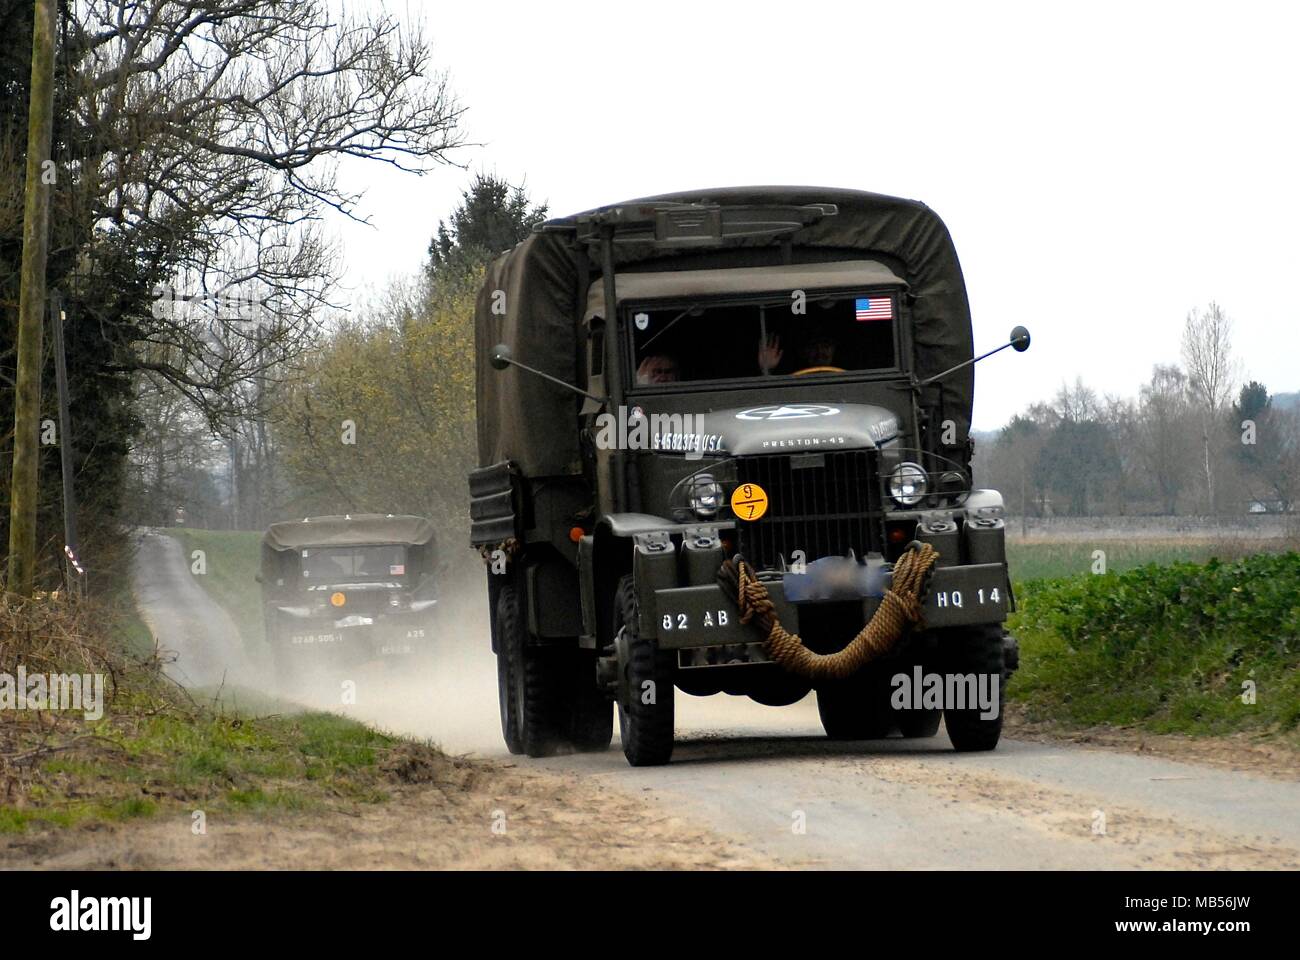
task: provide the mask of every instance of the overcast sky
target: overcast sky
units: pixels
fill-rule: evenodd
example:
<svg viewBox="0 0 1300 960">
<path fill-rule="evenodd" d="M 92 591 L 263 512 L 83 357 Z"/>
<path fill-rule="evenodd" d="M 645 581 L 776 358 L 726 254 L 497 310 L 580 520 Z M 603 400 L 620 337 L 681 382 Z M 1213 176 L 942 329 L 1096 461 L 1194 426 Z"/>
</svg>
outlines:
<svg viewBox="0 0 1300 960">
<path fill-rule="evenodd" d="M 1277 4 L 1076 4 L 1068 14 L 1054 5 L 792 2 L 498 3 L 384 3 L 403 19 L 422 19 L 466 113 L 466 138 L 483 144 L 457 153 L 457 161 L 526 185 L 558 215 L 648 194 L 721 185 L 790 183 L 856 188 L 922 200 L 943 216 L 956 242 L 971 296 L 977 348 L 997 345 L 1016 323 L 1030 327 L 1034 343 L 1028 354 L 1003 353 L 979 365 L 974 427 L 988 430 L 1078 375 L 1099 391 L 1133 396 L 1155 363 L 1176 361 L 1186 312 L 1216 299 L 1234 320 L 1241 370 L 1276 392 L 1300 389 L 1300 125 L 1299 8 Z M 471 173 L 446 166 L 417 179 L 370 164 L 345 176 L 369 189 L 362 207 L 373 229 L 334 221 L 356 291 L 419 267 L 436 222 L 453 208 Z"/>
</svg>

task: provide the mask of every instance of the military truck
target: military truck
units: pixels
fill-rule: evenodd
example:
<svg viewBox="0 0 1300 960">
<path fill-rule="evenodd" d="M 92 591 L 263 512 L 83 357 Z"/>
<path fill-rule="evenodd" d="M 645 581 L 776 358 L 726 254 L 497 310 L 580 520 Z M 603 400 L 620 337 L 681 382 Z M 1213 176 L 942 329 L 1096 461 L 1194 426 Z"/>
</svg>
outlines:
<svg viewBox="0 0 1300 960">
<path fill-rule="evenodd" d="M 1003 500 L 996 491 L 971 489 L 973 363 L 1007 347 L 1027 349 L 1030 335 L 1019 326 L 1005 344 L 976 358 L 965 283 L 948 230 L 922 203 L 859 191 L 802 187 L 742 187 L 648 197 L 549 221 L 489 266 L 476 306 L 478 467 L 470 474 L 471 540 L 484 556 L 503 736 L 510 751 L 539 757 L 560 749 L 607 749 L 616 704 L 623 750 L 631 765 L 665 764 L 673 750 L 675 693 L 744 695 L 766 705 L 791 705 L 815 689 L 823 728 L 832 739 L 935 735 L 942 715 L 956 750 L 991 750 L 999 739 L 1002 718 L 967 702 L 897 698 L 898 677 L 992 677 L 998 696 L 1019 655 L 1002 625 L 1014 602 L 1005 557 Z M 878 614 L 905 555 L 933 551 L 916 624 L 852 676 L 819 679 L 775 661 L 772 644 L 721 574 L 744 567 L 764 594 L 767 613 L 815 655 L 831 656 Z"/>
<path fill-rule="evenodd" d="M 262 589 L 265 632 L 280 681 L 289 682 L 321 668 L 336 668 L 376 659 L 400 662 L 428 651 L 433 639 L 432 614 L 436 604 L 436 567 L 434 525 L 419 516 L 365 514 L 315 517 L 271 524 L 262 540 L 260 572 L 255 576 Z"/>
</svg>

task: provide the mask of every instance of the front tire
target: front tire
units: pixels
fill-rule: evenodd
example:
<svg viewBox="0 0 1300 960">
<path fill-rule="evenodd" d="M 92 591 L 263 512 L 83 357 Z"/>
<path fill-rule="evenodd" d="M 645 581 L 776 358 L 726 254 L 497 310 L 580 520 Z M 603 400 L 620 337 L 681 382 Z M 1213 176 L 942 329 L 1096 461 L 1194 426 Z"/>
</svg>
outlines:
<svg viewBox="0 0 1300 960">
<path fill-rule="evenodd" d="M 633 766 L 663 765 L 669 762 L 674 746 L 675 704 L 673 678 L 673 655 L 659 650 L 655 639 L 640 637 L 638 606 L 633 575 L 625 575 L 619 583 L 615 600 L 614 631 L 620 650 L 620 669 L 619 706 L 620 734 L 626 759 Z"/>
<path fill-rule="evenodd" d="M 1007 677 L 1003 630 L 1000 625 L 982 625 L 954 631 L 946 643 L 946 672 L 950 674 L 975 674 L 978 689 L 981 676 L 997 677 L 998 689 L 997 717 L 983 718 L 979 706 L 962 710 L 947 708 L 943 711 L 945 727 L 955 750 L 959 752 L 989 751 L 995 748 L 999 742 L 1005 706 L 1005 689 Z"/>
</svg>

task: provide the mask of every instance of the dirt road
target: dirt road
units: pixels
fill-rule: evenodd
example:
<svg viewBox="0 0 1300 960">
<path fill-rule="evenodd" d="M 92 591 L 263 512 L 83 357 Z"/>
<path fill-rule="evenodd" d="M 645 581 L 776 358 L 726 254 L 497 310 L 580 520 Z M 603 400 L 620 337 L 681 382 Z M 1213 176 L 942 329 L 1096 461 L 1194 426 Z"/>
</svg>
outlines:
<svg viewBox="0 0 1300 960">
<path fill-rule="evenodd" d="M 357 703 L 343 707 L 330 688 L 314 690 L 312 703 L 348 713 L 393 731 L 436 740 L 447 749 L 518 766 L 541 787 L 526 799 L 534 817 L 579 816 L 590 830 L 603 831 L 601 798 L 621 797 L 614 818 L 624 847 L 647 849 L 636 865 L 655 865 L 651 851 L 671 832 L 691 831 L 695 843 L 717 844 L 710 865 L 802 865 L 841 868 L 1300 868 L 1300 782 L 1113 750 L 1006 739 L 994 753 L 956 755 L 942 733 L 932 740 L 831 743 L 823 738 L 812 696 L 790 708 L 766 708 L 732 697 L 694 698 L 678 693 L 678 747 L 671 766 L 629 769 L 616 742 L 610 752 L 535 760 L 511 758 L 500 744 L 493 662 L 474 589 L 468 586 L 437 632 L 438 654 L 431 663 L 405 671 L 365 668 L 356 679 Z M 191 675 L 213 677 L 227 654 L 233 669 L 240 663 L 237 640 L 196 585 L 158 567 L 177 561 L 166 545 L 153 544 L 137 560 L 138 597 L 153 621 L 178 629 L 179 669 Z M 394 838 L 392 865 L 409 864 L 408 839 Z"/>
<path fill-rule="evenodd" d="M 132 573 L 137 605 L 143 618 L 166 655 L 175 657 L 166 669 L 176 680 L 187 685 L 205 687 L 224 683 L 256 685 L 265 672 L 256 669 L 246 656 L 234 622 L 224 609 L 214 602 L 191 573 L 190 560 L 186 557 L 178 540 L 149 529 L 141 529 L 136 536 Z"/>
</svg>

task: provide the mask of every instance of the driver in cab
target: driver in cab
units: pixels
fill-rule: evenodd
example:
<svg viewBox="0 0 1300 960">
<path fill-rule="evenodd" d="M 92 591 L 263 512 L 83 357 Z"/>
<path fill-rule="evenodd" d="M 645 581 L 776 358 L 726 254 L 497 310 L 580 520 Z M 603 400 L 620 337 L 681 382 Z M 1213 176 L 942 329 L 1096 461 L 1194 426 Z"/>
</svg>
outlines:
<svg viewBox="0 0 1300 960">
<path fill-rule="evenodd" d="M 792 371 L 793 375 L 826 372 L 842 372 L 842 368 L 835 365 L 836 344 L 834 338 L 823 328 L 813 328 L 798 349 L 798 363 Z M 759 344 L 758 355 L 758 365 L 764 376 L 776 373 L 785 355 L 779 335 L 773 334 Z"/>
</svg>

